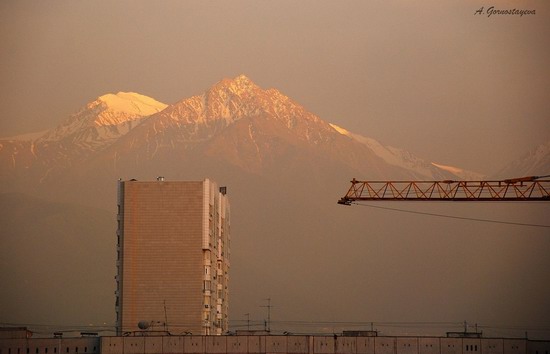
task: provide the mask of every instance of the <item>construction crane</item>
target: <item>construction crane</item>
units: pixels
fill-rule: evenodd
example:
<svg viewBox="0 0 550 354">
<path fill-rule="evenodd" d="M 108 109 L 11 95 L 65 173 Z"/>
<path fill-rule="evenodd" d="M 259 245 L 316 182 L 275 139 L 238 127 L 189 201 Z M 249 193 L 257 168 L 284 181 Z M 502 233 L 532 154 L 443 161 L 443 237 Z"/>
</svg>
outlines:
<svg viewBox="0 0 550 354">
<path fill-rule="evenodd" d="M 351 186 L 345 196 L 339 200 L 337 204 L 349 205 L 357 201 L 550 201 L 550 179 L 544 179 L 550 176 L 533 176 L 493 181 L 456 181 L 452 180 L 434 181 L 359 181 L 354 178 L 351 182 Z"/>
</svg>

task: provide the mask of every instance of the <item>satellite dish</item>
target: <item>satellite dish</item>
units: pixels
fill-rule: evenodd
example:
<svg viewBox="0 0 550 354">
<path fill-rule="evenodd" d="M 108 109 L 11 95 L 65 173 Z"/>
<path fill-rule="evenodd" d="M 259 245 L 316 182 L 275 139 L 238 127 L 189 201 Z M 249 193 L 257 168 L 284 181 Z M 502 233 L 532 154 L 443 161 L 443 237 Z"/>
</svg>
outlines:
<svg viewBox="0 0 550 354">
<path fill-rule="evenodd" d="M 138 323 L 138 327 L 142 330 L 145 330 L 149 328 L 150 326 L 150 322 L 145 321 L 141 321 Z"/>
</svg>

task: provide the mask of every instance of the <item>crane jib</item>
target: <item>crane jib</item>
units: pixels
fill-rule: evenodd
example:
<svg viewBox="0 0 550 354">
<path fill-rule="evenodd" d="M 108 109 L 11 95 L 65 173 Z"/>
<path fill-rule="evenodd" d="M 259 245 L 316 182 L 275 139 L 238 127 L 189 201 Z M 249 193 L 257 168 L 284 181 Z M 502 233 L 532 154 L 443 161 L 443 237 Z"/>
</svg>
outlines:
<svg viewBox="0 0 550 354">
<path fill-rule="evenodd" d="M 339 200 L 337 204 L 349 205 L 356 201 L 550 201 L 550 180 L 535 176 L 492 181 L 455 181 L 451 180 L 435 181 L 359 181 L 354 178 L 351 182 L 351 186 L 345 196 Z"/>
</svg>

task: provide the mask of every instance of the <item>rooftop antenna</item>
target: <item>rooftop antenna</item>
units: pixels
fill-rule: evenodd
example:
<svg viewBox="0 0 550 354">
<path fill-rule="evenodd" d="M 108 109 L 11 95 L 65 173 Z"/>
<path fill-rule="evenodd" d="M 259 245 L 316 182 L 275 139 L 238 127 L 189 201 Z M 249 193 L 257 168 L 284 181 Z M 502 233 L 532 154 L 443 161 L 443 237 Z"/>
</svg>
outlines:
<svg viewBox="0 0 550 354">
<path fill-rule="evenodd" d="M 247 330 L 250 331 L 250 313 L 246 313 L 245 316 L 247 316 Z"/>
<path fill-rule="evenodd" d="M 166 305 L 166 301 L 165 299 L 163 303 L 164 305 L 164 312 L 165 318 L 164 327 L 166 328 L 164 328 L 166 332 L 168 331 L 168 327 L 167 314 Z"/>
<path fill-rule="evenodd" d="M 266 299 L 268 304 L 267 305 L 263 305 L 260 307 L 266 307 L 268 311 L 267 322 L 266 324 L 264 321 L 264 326 L 266 327 L 266 331 L 269 332 L 270 332 L 270 318 L 271 308 L 273 307 L 271 304 L 271 300 L 272 299 L 268 298 Z"/>
</svg>

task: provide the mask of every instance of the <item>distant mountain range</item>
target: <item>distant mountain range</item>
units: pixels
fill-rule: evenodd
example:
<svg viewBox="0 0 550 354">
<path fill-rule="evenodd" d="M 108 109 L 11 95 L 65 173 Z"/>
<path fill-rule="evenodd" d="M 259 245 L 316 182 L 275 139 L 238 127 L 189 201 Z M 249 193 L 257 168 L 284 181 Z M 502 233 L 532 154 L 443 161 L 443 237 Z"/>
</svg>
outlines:
<svg viewBox="0 0 550 354">
<path fill-rule="evenodd" d="M 221 80 L 205 93 L 168 105 L 136 93 L 107 94 L 88 104 L 60 125 L 36 137 L 29 136 L 0 141 L 0 165 L 3 171 L 1 179 L 43 183 L 72 171 L 95 169 L 109 170 L 114 177 L 124 173 L 126 168 L 144 167 L 161 158 L 168 165 L 180 162 L 188 156 L 214 157 L 246 171 L 260 174 L 274 165 L 292 165 L 291 160 L 301 155 L 345 165 L 354 170 L 363 172 L 361 178 L 480 179 L 483 175 L 456 168 L 428 162 L 402 149 L 385 146 L 374 139 L 360 136 L 322 120 L 276 89 L 263 90 L 242 74 L 238 78 Z"/>
<path fill-rule="evenodd" d="M 508 178 L 508 176 L 541 176 L 550 174 L 550 140 L 547 143 L 539 145 L 526 153 L 518 159 L 510 163 L 502 169 L 495 175 L 499 178 Z"/>
<path fill-rule="evenodd" d="M 418 317 L 405 315 L 410 307 L 406 301 L 390 301 L 391 295 L 404 293 L 401 285 L 412 284 L 407 274 L 410 268 L 425 275 L 417 281 L 423 286 L 430 286 L 432 279 L 439 279 L 441 265 L 433 258 L 441 254 L 447 263 L 445 278 L 457 284 L 469 283 L 467 268 L 481 264 L 497 273 L 506 268 L 509 260 L 488 262 L 484 252 L 470 254 L 462 229 L 443 223 L 426 226 L 417 220 L 371 212 L 362 214 L 335 203 L 347 190 L 350 178 L 387 180 L 408 179 L 436 180 L 447 179 L 483 179 L 481 174 L 425 160 L 405 150 L 384 145 L 373 138 L 364 137 L 321 119 L 276 89 L 262 89 L 244 75 L 231 79 L 224 79 L 202 94 L 168 105 L 136 93 L 106 94 L 88 104 L 57 127 L 42 133 L 0 140 L 0 194 L 3 207 L 27 212 L 3 218 L 2 248 L 13 255 L 3 259 L 2 273 L 17 269 L 17 279 L 3 274 L 12 288 L 2 317 L 5 322 L 34 323 L 48 317 L 48 310 L 57 311 L 65 305 L 67 313 L 55 318 L 74 318 L 73 323 L 84 323 L 97 314 L 113 314 L 105 322 L 112 323 L 114 315 L 114 295 L 104 300 L 114 290 L 116 186 L 117 179 L 153 180 L 158 176 L 165 176 L 167 180 L 197 180 L 208 178 L 228 187 L 232 213 L 231 311 L 234 320 L 246 312 L 255 313 L 254 301 L 268 297 L 276 299 L 279 318 L 320 318 L 330 299 L 340 298 L 339 313 L 348 319 L 360 318 L 365 310 L 379 319 L 394 311 L 400 312 L 399 320 L 408 321 Z M 19 278 L 42 285 L 43 273 L 58 274 L 68 256 L 72 270 L 89 272 L 86 276 L 97 280 L 98 288 L 93 291 L 102 297 L 93 315 L 76 299 L 63 297 L 62 305 L 50 306 L 47 301 L 58 301 L 47 293 L 47 285 L 32 295 L 33 286 L 15 286 Z M 506 172 L 509 178 L 549 168 L 547 146 Z M 454 290 L 458 285 L 434 288 L 428 298 L 444 299 L 463 320 L 461 310 L 468 311 L 463 294 Z M 61 276 L 74 293 L 91 291 L 87 282 L 70 274 Z M 44 309 L 40 319 L 33 318 L 32 313 L 13 310 L 29 303 Z M 26 249 L 36 250 L 36 246 L 44 250 L 37 262 L 28 268 Z M 447 246 L 441 246 L 441 234 L 452 243 L 453 253 L 446 253 Z M 74 255 L 80 255 L 84 266 L 74 267 Z M 378 270 L 358 275 L 358 270 L 370 267 Z M 56 247 L 44 247 L 55 236 Z M 403 247 L 403 240 L 416 240 L 408 243 L 411 252 Z M 84 243 L 93 253 L 87 255 L 81 248 Z M 434 260 L 424 268 L 419 260 Z M 445 312 L 440 307 L 430 320 Z M 425 294 L 418 293 L 416 299 L 425 300 Z M 391 309 L 385 306 L 382 300 L 391 302 Z M 369 282 L 357 281 L 369 276 Z M 370 302 L 368 307 L 356 305 Z M 481 274 L 478 281 L 487 281 Z"/>
</svg>

